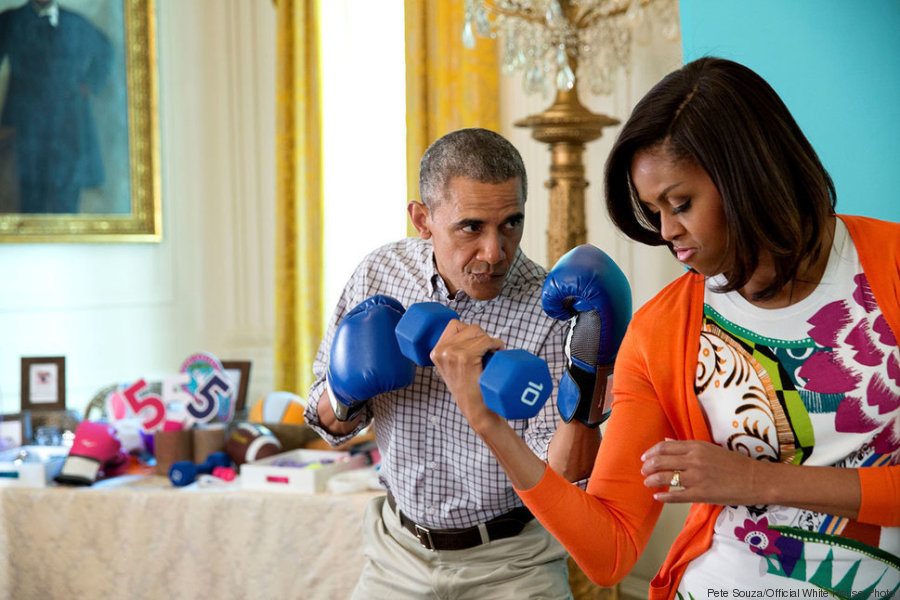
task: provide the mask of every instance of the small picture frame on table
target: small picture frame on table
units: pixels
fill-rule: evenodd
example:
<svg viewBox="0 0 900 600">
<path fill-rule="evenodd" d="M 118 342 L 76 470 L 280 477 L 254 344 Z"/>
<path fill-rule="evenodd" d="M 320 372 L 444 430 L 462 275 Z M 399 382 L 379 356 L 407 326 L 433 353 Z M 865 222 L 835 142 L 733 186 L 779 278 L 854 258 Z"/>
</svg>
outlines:
<svg viewBox="0 0 900 600">
<path fill-rule="evenodd" d="M 0 450 L 19 447 L 27 444 L 31 438 L 31 426 L 30 413 L 24 411 L 23 413 L 7 414 L 0 414 Z"/>
<path fill-rule="evenodd" d="M 235 412 L 239 412 L 245 409 L 249 378 L 251 366 L 251 361 L 239 360 L 223 360 L 222 365 L 226 373 L 237 388 L 235 398 Z"/>
<path fill-rule="evenodd" d="M 47 357 L 21 357 L 21 411 L 44 411 L 57 410 L 64 411 L 66 407 L 65 387 L 65 356 L 51 356 Z"/>
</svg>

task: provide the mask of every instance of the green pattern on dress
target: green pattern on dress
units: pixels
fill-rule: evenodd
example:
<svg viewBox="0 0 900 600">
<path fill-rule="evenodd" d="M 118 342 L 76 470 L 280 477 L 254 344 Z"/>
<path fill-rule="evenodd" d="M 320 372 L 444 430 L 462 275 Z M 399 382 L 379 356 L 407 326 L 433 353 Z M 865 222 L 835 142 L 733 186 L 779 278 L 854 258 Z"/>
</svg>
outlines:
<svg viewBox="0 0 900 600">
<path fill-rule="evenodd" d="M 882 550 L 852 539 L 799 529 L 794 527 L 770 526 L 769 528 L 778 532 L 782 535 L 796 539 L 804 543 L 803 549 L 790 574 L 786 573 L 777 555 L 765 555 L 768 573 L 778 576 L 806 582 L 828 592 L 835 597 L 850 600 L 862 600 L 878 597 L 894 598 L 900 588 L 900 582 L 888 593 L 884 590 L 878 590 L 877 587 L 887 571 L 900 569 L 900 558 Z M 821 562 L 813 575 L 807 579 L 806 571 L 805 548 L 806 542 L 823 544 L 852 551 L 863 555 L 886 565 L 878 579 L 862 589 L 856 580 L 861 559 L 857 560 L 838 582 L 833 581 L 833 566 L 834 560 L 833 549 L 829 548 L 827 558 Z"/>
<path fill-rule="evenodd" d="M 774 390 L 775 398 L 768 398 L 770 403 L 774 400 L 778 401 L 787 417 L 788 425 L 793 435 L 796 449 L 792 456 L 783 456 L 782 460 L 795 465 L 803 464 L 812 452 L 815 444 L 815 438 L 812 422 L 802 397 L 795 384 L 793 377 L 787 372 L 772 347 L 798 349 L 816 347 L 815 342 L 809 338 L 796 342 L 781 340 L 759 336 L 723 317 L 708 305 L 704 305 L 704 325 L 717 327 L 723 334 L 727 334 L 733 342 L 742 347 L 765 372 Z"/>
</svg>

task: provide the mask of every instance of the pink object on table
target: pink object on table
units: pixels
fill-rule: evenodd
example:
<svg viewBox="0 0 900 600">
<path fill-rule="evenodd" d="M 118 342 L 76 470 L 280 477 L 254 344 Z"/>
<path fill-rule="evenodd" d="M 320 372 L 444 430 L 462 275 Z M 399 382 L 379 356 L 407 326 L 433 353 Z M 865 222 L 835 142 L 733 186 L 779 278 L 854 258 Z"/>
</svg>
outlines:
<svg viewBox="0 0 900 600">
<path fill-rule="evenodd" d="M 231 481 L 235 479 L 236 473 L 235 469 L 228 467 L 222 467 L 220 466 L 213 469 L 211 474 L 214 476 L 224 480 L 225 481 Z"/>
</svg>

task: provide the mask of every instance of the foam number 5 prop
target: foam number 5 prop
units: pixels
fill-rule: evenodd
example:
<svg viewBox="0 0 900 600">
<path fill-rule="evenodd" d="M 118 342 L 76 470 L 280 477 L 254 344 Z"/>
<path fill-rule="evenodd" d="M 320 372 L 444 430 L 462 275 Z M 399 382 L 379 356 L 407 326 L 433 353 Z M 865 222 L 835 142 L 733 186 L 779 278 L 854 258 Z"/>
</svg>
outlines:
<svg viewBox="0 0 900 600">
<path fill-rule="evenodd" d="M 165 419 L 166 414 L 165 405 L 157 394 L 140 394 L 147 386 L 145 379 L 140 379 L 123 390 L 121 394 L 132 413 L 137 417 L 142 419 L 141 423 L 144 430 L 151 432 L 159 428 Z"/>
<path fill-rule="evenodd" d="M 207 421 L 217 416 L 221 422 L 229 422 L 233 417 L 234 408 L 231 401 L 232 393 L 232 386 L 229 379 L 222 372 L 212 372 L 205 380 L 195 394 L 195 402 L 188 406 L 188 413 L 196 420 L 200 420 L 201 415 L 209 414 Z M 205 406 L 205 409 L 197 408 L 199 399 L 199 405 Z M 224 399 L 225 411 L 222 410 L 223 402 L 219 399 Z"/>
<path fill-rule="evenodd" d="M 132 416 L 131 412 L 127 403 L 122 394 L 122 385 L 119 385 L 117 389 L 109 393 L 106 398 L 106 411 L 113 421 L 116 422 Z"/>
<path fill-rule="evenodd" d="M 178 429 L 189 425 L 189 419 L 187 409 L 194 400 L 194 396 L 184 390 L 183 385 L 191 380 L 190 374 L 182 373 L 162 378 L 162 393 L 163 401 L 166 407 L 166 419 L 167 423 L 164 424 L 164 429 L 168 427 Z M 178 426 L 174 425 L 176 422 Z"/>
<path fill-rule="evenodd" d="M 225 373 L 221 362 L 214 355 L 207 353 L 197 353 L 187 358 L 182 365 L 181 372 L 189 375 L 190 379 L 182 384 L 182 389 L 192 396 L 192 400 L 187 407 L 187 412 L 191 421 L 199 423 L 205 423 L 217 418 L 221 422 L 230 422 L 234 415 L 234 387 Z"/>
</svg>

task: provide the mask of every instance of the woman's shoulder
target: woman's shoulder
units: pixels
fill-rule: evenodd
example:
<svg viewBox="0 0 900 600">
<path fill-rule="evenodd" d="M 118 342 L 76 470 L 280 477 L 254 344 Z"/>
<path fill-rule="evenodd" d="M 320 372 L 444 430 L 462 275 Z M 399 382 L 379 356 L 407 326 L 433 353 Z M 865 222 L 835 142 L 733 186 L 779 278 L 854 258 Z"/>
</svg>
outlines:
<svg viewBox="0 0 900 600">
<path fill-rule="evenodd" d="M 873 269 L 877 270 L 888 265 L 895 265 L 900 266 L 900 223 L 881 220 L 869 217 L 857 216 L 837 215 L 846 226 L 858 254 L 867 272 Z"/>
<path fill-rule="evenodd" d="M 634 313 L 633 321 L 648 321 L 658 326 L 660 320 L 667 321 L 680 321 L 679 316 L 686 315 L 691 306 L 692 301 L 696 300 L 696 294 L 700 294 L 701 301 L 704 288 L 705 280 L 703 276 L 690 270 L 668 284 Z"/>
<path fill-rule="evenodd" d="M 836 215 L 843 221 L 847 227 L 856 244 L 877 240 L 879 244 L 883 241 L 893 245 L 900 245 L 900 223 L 882 220 L 870 217 L 854 215 Z"/>
</svg>

